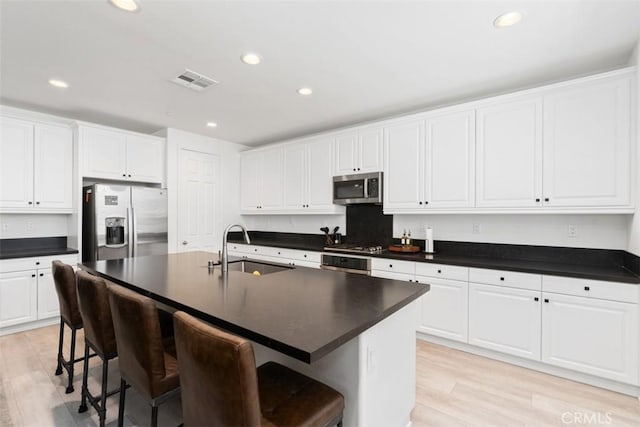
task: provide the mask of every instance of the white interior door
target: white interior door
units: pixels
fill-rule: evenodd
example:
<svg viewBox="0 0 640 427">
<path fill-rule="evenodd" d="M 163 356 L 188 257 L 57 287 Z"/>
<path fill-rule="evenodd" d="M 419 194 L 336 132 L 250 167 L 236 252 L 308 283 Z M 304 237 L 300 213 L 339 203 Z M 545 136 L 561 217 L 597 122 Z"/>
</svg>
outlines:
<svg viewBox="0 0 640 427">
<path fill-rule="evenodd" d="M 178 251 L 206 250 L 213 251 L 218 245 L 220 234 L 216 228 L 220 214 L 219 207 L 219 175 L 220 169 L 218 156 L 186 149 L 181 149 L 179 154 L 180 160 L 179 174 L 180 190 L 178 197 Z"/>
</svg>

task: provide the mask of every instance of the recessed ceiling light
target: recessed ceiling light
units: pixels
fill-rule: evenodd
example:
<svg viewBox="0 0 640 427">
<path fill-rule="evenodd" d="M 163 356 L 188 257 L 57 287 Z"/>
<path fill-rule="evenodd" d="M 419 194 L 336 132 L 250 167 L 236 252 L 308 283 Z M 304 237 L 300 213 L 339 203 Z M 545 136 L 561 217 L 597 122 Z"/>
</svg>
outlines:
<svg viewBox="0 0 640 427">
<path fill-rule="evenodd" d="M 246 64 L 251 65 L 255 65 L 260 64 L 262 60 L 261 56 L 255 53 L 247 53 L 243 55 L 242 54 L 241 60 Z"/>
<path fill-rule="evenodd" d="M 297 93 L 304 96 L 311 95 L 313 92 L 311 88 L 307 87 L 303 87 L 299 89 L 298 88 Z"/>
<path fill-rule="evenodd" d="M 207 122 L 206 126 L 209 127 L 213 128 L 217 127 L 217 123 L 213 122 Z"/>
<path fill-rule="evenodd" d="M 134 12 L 136 11 L 140 8 L 135 0 L 109 0 L 111 4 L 121 9 L 130 12 Z"/>
<path fill-rule="evenodd" d="M 495 19 L 493 23 L 494 27 L 498 28 L 502 28 L 511 26 L 516 24 L 521 21 L 522 17 L 522 13 L 515 11 L 509 12 L 502 14 Z"/>
<path fill-rule="evenodd" d="M 49 84 L 55 87 L 60 88 L 67 88 L 69 87 L 68 83 L 67 83 L 64 81 L 56 79 L 50 79 L 49 82 Z"/>
</svg>

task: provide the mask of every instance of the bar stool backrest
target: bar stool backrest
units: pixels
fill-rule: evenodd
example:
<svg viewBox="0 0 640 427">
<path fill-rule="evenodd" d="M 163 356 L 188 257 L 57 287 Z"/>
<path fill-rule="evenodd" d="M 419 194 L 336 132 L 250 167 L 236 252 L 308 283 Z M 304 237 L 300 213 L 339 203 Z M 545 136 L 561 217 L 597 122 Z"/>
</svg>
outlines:
<svg viewBox="0 0 640 427">
<path fill-rule="evenodd" d="M 92 345 L 95 351 L 104 359 L 109 359 L 117 355 L 117 348 L 112 318 L 109 301 L 108 286 L 105 280 L 80 270 L 77 274 L 77 289 L 79 309 L 82 316 L 85 333 L 85 337 Z"/>
<path fill-rule="evenodd" d="M 205 324 L 183 312 L 176 312 L 174 316 L 174 328 L 177 354 L 179 363 L 184 425 L 258 426 L 262 423 L 256 366 L 252 345 L 248 340 L 230 334 Z"/>
<path fill-rule="evenodd" d="M 60 315 L 65 322 L 71 326 L 82 326 L 82 318 L 78 306 L 76 290 L 76 276 L 73 267 L 55 259 L 52 263 L 52 272 L 59 303 L 60 311 Z"/>
<path fill-rule="evenodd" d="M 164 387 L 163 380 L 166 374 L 164 356 L 164 350 L 157 308 L 151 299 L 117 285 L 111 285 L 109 289 L 109 298 L 118 352 L 119 366 L 122 377 L 148 399 L 153 399 L 167 391 Z"/>
</svg>

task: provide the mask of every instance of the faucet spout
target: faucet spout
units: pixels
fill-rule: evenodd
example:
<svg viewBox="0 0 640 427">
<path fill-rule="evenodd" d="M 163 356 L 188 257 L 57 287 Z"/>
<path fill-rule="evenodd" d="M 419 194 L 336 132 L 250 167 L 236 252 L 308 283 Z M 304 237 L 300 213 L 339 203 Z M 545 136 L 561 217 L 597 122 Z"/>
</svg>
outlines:
<svg viewBox="0 0 640 427">
<path fill-rule="evenodd" d="M 233 224 L 226 227 L 223 234 L 222 251 L 222 257 L 221 262 L 222 274 L 227 273 L 228 269 L 228 253 L 227 248 L 228 234 L 231 229 L 235 227 L 240 228 L 244 235 L 244 239 L 247 244 L 251 243 L 248 233 L 246 229 L 243 225 L 237 224 Z"/>
</svg>

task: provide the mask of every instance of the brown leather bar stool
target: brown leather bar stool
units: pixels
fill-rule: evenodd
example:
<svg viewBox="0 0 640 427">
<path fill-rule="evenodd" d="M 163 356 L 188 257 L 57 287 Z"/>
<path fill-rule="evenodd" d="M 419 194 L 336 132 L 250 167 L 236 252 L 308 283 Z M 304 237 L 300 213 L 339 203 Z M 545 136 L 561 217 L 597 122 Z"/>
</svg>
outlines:
<svg viewBox="0 0 640 427">
<path fill-rule="evenodd" d="M 84 368 L 83 375 L 81 403 L 79 409 L 80 413 L 87 411 L 87 399 L 99 414 L 100 427 L 104 427 L 106 415 L 106 398 L 118 392 L 120 388 L 107 392 L 108 369 L 109 361 L 117 357 L 117 349 L 111 313 L 109 304 L 108 287 L 107 283 L 102 279 L 80 270 L 77 274 L 77 287 L 78 303 L 84 326 L 85 336 Z M 102 359 L 102 377 L 101 392 L 100 396 L 94 396 L 89 392 L 87 383 L 89 370 L 88 363 L 90 349 Z"/>
<path fill-rule="evenodd" d="M 126 388 L 128 384 L 137 389 L 152 405 L 151 426 L 157 426 L 158 405 L 170 398 L 178 395 L 180 391 L 178 369 L 173 338 L 167 338 L 163 339 L 158 311 L 152 300 L 120 286 L 112 285 L 109 289 L 109 299 L 118 351 L 119 365 L 121 376 L 118 426 L 122 427 L 124 418 L 125 396 Z"/>
<path fill-rule="evenodd" d="M 253 348 L 250 341 L 219 330 L 183 312 L 176 312 L 174 316 L 175 339 L 181 378 L 181 390 L 184 425 L 188 427 L 206 425 L 227 426 L 315 426 L 342 425 L 344 402 L 342 394 L 324 384 L 274 362 L 267 362 L 256 369 Z"/>
<path fill-rule="evenodd" d="M 62 367 L 68 372 L 68 385 L 66 389 L 67 394 L 74 392 L 73 384 L 74 370 L 74 364 L 84 360 L 84 356 L 75 360 L 76 331 L 83 328 L 82 318 L 78 306 L 76 290 L 76 276 L 72 267 L 56 259 L 52 263 L 52 271 L 60 309 L 60 327 L 58 349 L 56 375 L 61 375 L 63 372 Z M 65 323 L 71 330 L 71 340 L 70 357 L 66 361 L 62 353 L 64 336 L 64 327 Z"/>
</svg>

